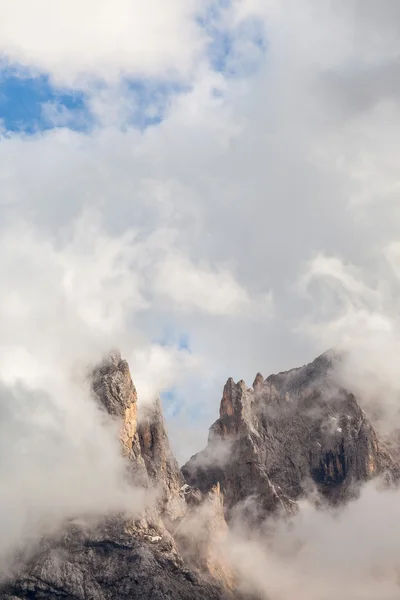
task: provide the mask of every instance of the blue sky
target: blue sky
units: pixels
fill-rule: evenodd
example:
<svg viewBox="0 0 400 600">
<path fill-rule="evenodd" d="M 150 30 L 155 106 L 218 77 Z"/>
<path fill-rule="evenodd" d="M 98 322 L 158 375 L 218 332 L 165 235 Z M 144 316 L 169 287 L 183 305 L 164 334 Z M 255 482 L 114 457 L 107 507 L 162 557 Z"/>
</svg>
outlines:
<svg viewBox="0 0 400 600">
<path fill-rule="evenodd" d="M 210 13 L 198 21 L 209 34 L 210 42 L 208 48 L 208 58 L 212 68 L 226 77 L 250 77 L 258 67 L 267 49 L 267 42 L 263 25 L 258 19 L 250 18 L 243 20 L 235 28 L 219 27 L 217 14 Z"/>
<path fill-rule="evenodd" d="M 90 95 L 80 90 L 55 87 L 48 76 L 44 74 L 32 76 L 22 74 L 17 70 L 5 69 L 0 75 L 0 119 L 6 131 L 32 134 L 59 126 L 63 126 L 76 131 L 88 132 L 98 123 L 90 108 L 90 100 L 103 92 L 108 87 L 100 82 L 90 88 Z M 141 129 L 160 123 L 167 108 L 170 97 L 186 91 L 188 87 L 173 81 L 167 82 L 125 79 L 117 85 L 130 100 L 127 125 Z"/>
<path fill-rule="evenodd" d="M 22 75 L 16 71 L 4 70 L 0 80 L 0 118 L 6 131 L 21 131 L 27 133 L 34 133 L 39 130 L 45 130 L 55 126 L 46 115 L 45 106 L 51 103 L 59 108 L 64 108 L 72 117 L 68 123 L 69 129 L 82 130 L 87 128 L 91 121 L 91 116 L 86 107 L 85 96 L 82 92 L 58 89 L 52 86 L 48 76 L 43 74 L 32 77 Z"/>
<path fill-rule="evenodd" d="M 107 84 L 99 80 L 86 82 L 87 90 L 56 86 L 48 74 L 37 69 L 31 75 L 30 64 L 23 65 L 6 62 L 0 72 L 0 121 L 5 131 L 31 134 L 62 126 L 76 131 L 89 132 L 98 124 L 97 119 L 91 108 L 91 101 L 107 90 Z M 251 76 L 259 66 L 266 51 L 267 45 L 262 22 L 253 18 L 246 18 L 234 27 L 227 27 L 223 22 L 223 10 L 229 8 L 231 2 L 215 2 L 197 21 L 208 37 L 209 42 L 205 50 L 207 60 L 211 69 L 227 78 Z M 114 84 L 115 92 L 129 99 L 130 107 L 122 120 L 125 126 L 132 126 L 141 129 L 158 124 L 165 116 L 170 100 L 175 96 L 191 90 L 190 79 L 152 78 L 129 78 L 121 76 L 118 83 Z"/>
</svg>

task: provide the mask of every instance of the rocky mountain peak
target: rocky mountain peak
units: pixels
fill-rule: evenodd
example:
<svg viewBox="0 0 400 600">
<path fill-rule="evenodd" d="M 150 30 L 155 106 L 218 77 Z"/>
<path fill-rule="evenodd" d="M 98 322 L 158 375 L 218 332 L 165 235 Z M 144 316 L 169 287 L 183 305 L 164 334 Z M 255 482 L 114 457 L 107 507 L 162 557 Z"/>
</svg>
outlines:
<svg viewBox="0 0 400 600">
<path fill-rule="evenodd" d="M 161 406 L 160 400 L 156 399 L 152 405 L 143 408 L 138 427 L 138 432 L 141 454 L 145 464 L 148 475 L 153 485 L 161 491 L 161 513 L 172 522 L 181 517 L 186 513 L 186 504 L 181 492 L 181 488 L 184 484 L 184 479 L 177 462 L 171 450 Z"/>
<path fill-rule="evenodd" d="M 378 438 L 372 425 L 353 394 L 339 385 L 334 373 L 340 357 L 331 352 L 324 354 L 308 365 L 265 378 L 258 372 L 251 388 L 230 378 L 223 388 L 219 417 L 210 429 L 207 447 L 189 460 L 180 471 L 171 449 L 159 399 L 138 409 L 138 400 L 128 364 L 118 352 L 113 352 L 92 371 L 93 396 L 108 416 L 119 424 L 121 449 L 132 484 L 149 490 L 155 498 L 136 520 L 119 514 L 108 517 L 95 527 L 68 526 L 50 539 L 43 540 L 35 555 L 21 565 L 14 577 L 0 586 L 0 597 L 6 600 L 54 600 L 61 597 L 78 600 L 129 600 L 136 598 L 159 600 L 167 597 L 184 600 L 245 600 L 239 593 L 240 582 L 220 549 L 228 533 L 229 523 L 240 517 L 241 523 L 259 526 L 271 515 L 289 515 L 297 510 L 297 501 L 311 493 L 325 503 L 343 502 L 352 497 L 363 482 L 384 473 L 398 479 L 397 465 Z"/>
<path fill-rule="evenodd" d="M 231 438 L 240 434 L 240 432 L 246 431 L 253 415 L 253 409 L 254 397 L 253 390 L 248 389 L 243 379 L 236 383 L 231 377 L 224 386 L 223 393 L 220 405 L 220 417 L 210 429 L 209 438 L 211 442 L 215 437 L 223 439 L 230 437 Z"/>
<path fill-rule="evenodd" d="M 132 381 L 129 368 L 127 361 L 122 359 L 119 351 L 113 351 L 94 369 L 91 375 L 93 389 L 96 397 L 110 415 L 125 418 L 125 411 L 137 403 L 137 393 Z"/>
<path fill-rule="evenodd" d="M 142 408 L 138 419 L 137 393 L 131 377 L 128 363 L 114 350 L 92 372 L 91 376 L 94 398 L 112 419 L 117 420 L 120 426 L 121 451 L 127 462 L 127 476 L 132 479 L 132 484 L 152 490 L 157 500 L 146 507 L 142 516 L 134 520 L 120 515 L 105 518 L 104 522 L 92 527 L 76 524 L 66 524 L 64 529 L 41 544 L 33 557 L 20 565 L 12 579 L 0 584 L 0 597 L 6 600 L 55 600 L 62 597 L 78 600 L 129 600 L 139 597 L 148 600 L 161 600 L 168 597 L 184 600 L 228 600 L 234 597 L 234 578 L 228 565 L 221 563 L 215 551 L 215 540 L 225 534 L 227 526 L 224 517 L 223 498 L 218 486 L 204 495 L 198 490 L 186 485 L 170 446 L 159 399 Z M 202 524 L 199 528 L 199 516 Z"/>
<path fill-rule="evenodd" d="M 351 496 L 362 482 L 386 471 L 393 472 L 397 469 L 393 460 L 381 442 L 353 394 L 341 388 L 335 379 L 335 369 L 340 357 L 329 351 L 304 367 L 264 378 L 258 373 L 251 388 L 247 388 L 243 381 L 236 383 L 230 378 L 225 385 L 220 407 L 220 417 L 211 427 L 207 448 L 190 459 L 182 469 L 187 482 L 205 492 L 219 482 L 225 497 L 227 519 L 251 497 L 255 500 L 260 518 L 276 510 L 292 510 L 296 500 L 308 494 L 314 488 L 329 502 L 337 502 Z M 224 453 L 223 465 L 218 457 L 228 443 L 230 449 Z"/>
<path fill-rule="evenodd" d="M 257 373 L 253 383 L 253 389 L 256 393 L 262 391 L 264 385 L 264 381 L 265 381 L 263 376 L 261 373 Z"/>
<path fill-rule="evenodd" d="M 91 373 L 92 388 L 95 400 L 100 403 L 109 415 L 120 422 L 120 440 L 122 448 L 122 454 L 130 459 L 136 480 L 143 485 L 147 485 L 147 474 L 141 451 L 138 429 L 138 417 L 137 392 L 132 380 L 128 363 L 122 359 L 119 351 L 112 351 Z"/>
</svg>

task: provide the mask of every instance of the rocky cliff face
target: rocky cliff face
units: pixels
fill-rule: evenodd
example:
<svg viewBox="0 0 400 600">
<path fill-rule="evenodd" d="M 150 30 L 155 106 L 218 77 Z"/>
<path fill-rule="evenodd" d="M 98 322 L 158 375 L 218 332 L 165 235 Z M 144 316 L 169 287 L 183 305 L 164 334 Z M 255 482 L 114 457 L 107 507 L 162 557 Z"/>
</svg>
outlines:
<svg viewBox="0 0 400 600">
<path fill-rule="evenodd" d="M 155 502 L 150 503 L 142 515 L 136 520 L 127 520 L 118 515 L 94 527 L 73 522 L 66 525 L 61 535 L 43 540 L 32 557 L 18 568 L 11 581 L 5 582 L 0 589 L 0 597 L 6 600 L 27 599 L 31 600 L 65 598 L 71 600 L 120 600 L 138 598 L 145 600 L 174 599 L 223 600 L 233 597 L 233 578 L 228 568 L 221 565 L 213 554 L 213 541 L 217 533 L 226 527 L 222 506 L 222 495 L 218 494 L 218 501 L 210 502 L 215 495 L 214 491 L 204 495 L 186 485 L 170 447 L 159 402 L 147 408 L 138 421 L 137 396 L 127 362 L 122 359 L 118 352 L 113 352 L 92 374 L 94 397 L 112 418 L 119 420 L 122 453 L 127 459 L 128 472 L 134 483 L 155 492 Z M 211 528 L 200 529 L 191 526 L 197 510 L 209 510 L 208 521 Z M 194 554 L 189 539 L 197 550 Z"/>
<path fill-rule="evenodd" d="M 258 519 L 277 510 L 289 512 L 295 509 L 295 501 L 314 490 L 331 503 L 345 500 L 355 493 L 360 483 L 385 472 L 396 475 L 396 465 L 387 451 L 378 440 L 374 430 L 353 394 L 337 386 L 335 376 L 338 358 L 331 353 L 323 355 L 307 366 L 264 378 L 258 373 L 251 389 L 242 381 L 236 383 L 230 378 L 225 385 L 220 407 L 220 417 L 210 428 L 208 445 L 205 450 L 192 457 L 182 470 L 188 483 L 198 487 L 204 492 L 219 482 L 225 498 L 226 512 L 228 519 L 239 509 L 250 512 L 252 517 Z"/>
<path fill-rule="evenodd" d="M 258 374 L 251 388 L 230 378 L 224 387 L 219 419 L 211 426 L 207 448 L 190 459 L 181 472 L 171 451 L 159 402 L 143 410 L 138 417 L 137 396 L 128 365 L 118 353 L 112 353 L 92 374 L 94 397 L 108 415 L 119 422 L 121 447 L 132 482 L 152 492 L 154 499 L 136 520 L 117 515 L 95 526 L 74 522 L 67 523 L 62 534 L 43 540 L 33 557 L 21 562 L 14 576 L 0 586 L 0 597 L 6 600 L 46 600 L 64 598 L 70 600 L 160 600 L 166 598 L 200 600 L 238 600 L 240 583 L 219 549 L 219 543 L 227 535 L 229 521 L 239 515 L 254 524 L 277 512 L 289 514 L 296 510 L 298 499 L 313 492 L 330 504 L 349 499 L 364 481 L 385 473 L 394 478 L 398 477 L 396 464 L 378 438 L 354 395 L 336 385 L 335 370 L 338 358 L 331 354 L 322 355 L 308 366 L 265 378 Z"/>
</svg>

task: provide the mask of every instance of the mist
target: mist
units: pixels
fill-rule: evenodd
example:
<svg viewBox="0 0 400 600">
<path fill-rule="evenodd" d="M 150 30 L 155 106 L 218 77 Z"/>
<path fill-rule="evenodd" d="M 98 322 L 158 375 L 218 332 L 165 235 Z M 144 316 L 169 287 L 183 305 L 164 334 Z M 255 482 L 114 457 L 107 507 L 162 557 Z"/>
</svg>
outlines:
<svg viewBox="0 0 400 600">
<path fill-rule="evenodd" d="M 53 398 L 48 392 L 30 389 L 20 383 L 11 388 L 0 387 L 0 453 L 1 457 L 0 476 L 1 483 L 0 518 L 1 535 L 0 550 L 0 572 L 3 576 L 5 569 L 13 564 L 15 553 L 35 546 L 44 535 L 56 534 L 61 527 L 74 519 L 91 521 L 122 512 L 131 517 L 136 516 L 144 509 L 146 501 L 145 491 L 133 486 L 129 478 L 120 453 L 118 424 L 112 422 L 108 416 L 97 407 L 88 389 L 74 385 L 65 385 L 65 392 Z"/>
<path fill-rule="evenodd" d="M 269 520 L 261 531 L 248 531 L 238 521 L 220 548 L 242 578 L 243 589 L 247 592 L 261 594 L 261 598 L 271 598 L 279 600 L 289 600 L 295 597 L 301 600 L 335 600 L 339 598 L 346 600 L 374 600 L 378 598 L 393 600 L 398 597 L 399 575 L 398 561 L 399 551 L 399 541 L 395 524 L 399 518 L 399 490 L 382 491 L 376 483 L 371 482 L 364 487 L 358 499 L 339 509 L 318 509 L 312 504 L 306 501 L 300 503 L 299 510 L 294 517 L 284 520 Z"/>
<path fill-rule="evenodd" d="M 36 544 L 43 535 L 56 532 L 67 520 L 99 518 L 122 512 L 131 516 L 139 514 L 145 506 L 144 492 L 129 481 L 119 443 L 120 424 L 111 420 L 94 398 L 88 373 L 118 341 L 122 344 L 127 295 L 132 303 L 134 277 L 124 279 L 124 267 L 121 263 L 122 242 L 102 237 L 101 231 L 94 229 L 82 239 L 78 223 L 62 250 L 52 239 L 38 239 L 34 231 L 28 227 L 11 229 L 1 240 L 2 258 L 0 268 L 2 279 L 8 282 L 0 303 L 1 355 L 0 382 L 0 525 L 2 534 L 0 544 L 0 569 L 2 573 L 11 563 L 16 552 Z"/>
<path fill-rule="evenodd" d="M 181 465 L 206 445 L 208 427 L 216 420 L 224 382 L 230 377 L 251 383 L 257 371 L 267 375 L 306 364 L 331 347 L 341 356 L 334 384 L 353 393 L 381 440 L 396 459 L 400 454 L 400 313 L 400 232 L 398 146 L 400 130 L 400 6 L 395 0 L 299 1 L 289 0 L 183 1 L 138 3 L 121 0 L 105 3 L 98 19 L 96 2 L 64 2 L 56 15 L 50 1 L 42 0 L 37 11 L 30 0 L 0 1 L 0 537 L 0 574 L 8 568 L 10 556 L 72 519 L 141 514 L 146 502 L 141 489 L 131 485 L 118 443 L 119 426 L 96 404 L 87 374 L 114 347 L 128 360 L 141 409 L 161 395 L 173 449 Z M 369 482 L 358 498 L 336 512 L 309 499 L 290 520 L 265 523 L 265 540 L 236 521 L 221 551 L 242 577 L 244 586 L 274 600 L 387 600 L 398 597 L 397 562 L 398 492 Z M 219 444 L 211 454 L 200 454 L 199 465 L 224 467 L 230 453 L 229 444 Z"/>
</svg>

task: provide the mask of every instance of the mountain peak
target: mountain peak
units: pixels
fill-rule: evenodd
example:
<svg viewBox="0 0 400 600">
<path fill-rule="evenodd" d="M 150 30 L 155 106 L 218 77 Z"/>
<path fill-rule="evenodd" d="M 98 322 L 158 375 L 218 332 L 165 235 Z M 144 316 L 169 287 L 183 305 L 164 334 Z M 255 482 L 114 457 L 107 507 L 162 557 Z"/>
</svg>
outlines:
<svg viewBox="0 0 400 600">
<path fill-rule="evenodd" d="M 378 438 L 371 424 L 352 393 L 341 388 L 335 379 L 335 366 L 340 358 L 329 351 L 308 365 L 264 378 L 259 372 L 250 389 L 243 380 L 228 379 L 223 389 L 219 417 L 210 429 L 207 447 L 188 461 L 181 471 L 171 450 L 160 399 L 138 408 L 138 400 L 128 364 L 117 351 L 112 351 L 92 372 L 93 396 L 108 416 L 119 424 L 121 448 L 132 486 L 146 489 L 152 499 L 137 519 L 116 515 L 108 516 L 94 528 L 81 527 L 78 522 L 43 542 L 34 555 L 22 565 L 13 579 L 0 586 L 0 595 L 5 600 L 52 599 L 61 596 L 82 600 L 127 600 L 138 597 L 148 600 L 161 600 L 167 596 L 182 600 L 250 600 L 239 593 L 240 581 L 219 548 L 228 534 L 229 526 L 238 519 L 247 525 L 256 525 L 257 531 L 270 515 L 290 515 L 297 511 L 297 501 L 316 492 L 318 498 L 332 504 L 352 498 L 361 484 L 385 472 L 397 479 L 397 466 Z"/>
<path fill-rule="evenodd" d="M 41 545 L 34 556 L 19 568 L 19 572 L 13 579 L 0 586 L 0 596 L 6 600 L 38 598 L 50 600 L 60 596 L 83 600 L 129 600 L 139 596 L 147 600 L 161 600 L 166 597 L 197 600 L 228 600 L 233 597 L 234 578 L 228 565 L 221 562 L 215 553 L 214 538 L 225 535 L 227 526 L 224 518 L 223 497 L 218 486 L 203 495 L 197 490 L 186 485 L 170 446 L 159 399 L 143 407 L 138 418 L 137 393 L 131 377 L 129 366 L 118 351 L 112 351 L 92 372 L 92 385 L 94 398 L 111 418 L 119 423 L 122 454 L 126 459 L 127 475 L 134 487 L 141 486 L 149 491 L 149 502 L 142 515 L 135 519 L 117 515 L 108 518 L 91 529 L 75 520 L 73 527 L 67 527 Z M 197 527 L 200 516 L 205 528 Z M 194 504 L 188 497 L 197 499 Z"/>
<path fill-rule="evenodd" d="M 283 506 L 291 509 L 297 500 L 307 495 L 310 488 L 316 488 L 327 501 L 334 503 L 350 497 L 361 483 L 386 471 L 396 472 L 396 466 L 353 395 L 340 387 L 335 378 L 335 369 L 341 356 L 331 350 L 305 366 L 265 378 L 258 373 L 251 389 L 241 381 L 236 384 L 230 378 L 224 388 L 219 418 L 211 427 L 207 448 L 190 459 L 182 470 L 189 484 L 200 487 L 204 493 L 218 481 L 224 494 L 227 518 L 250 497 L 257 498 L 258 507 L 265 506 L 261 516 Z M 224 453 L 225 463 L 216 460 L 228 443 L 230 449 Z"/>
<path fill-rule="evenodd" d="M 264 378 L 262 374 L 258 372 L 253 382 L 253 386 L 252 384 L 253 389 L 255 392 L 259 392 L 262 390 L 264 383 Z"/>
</svg>

